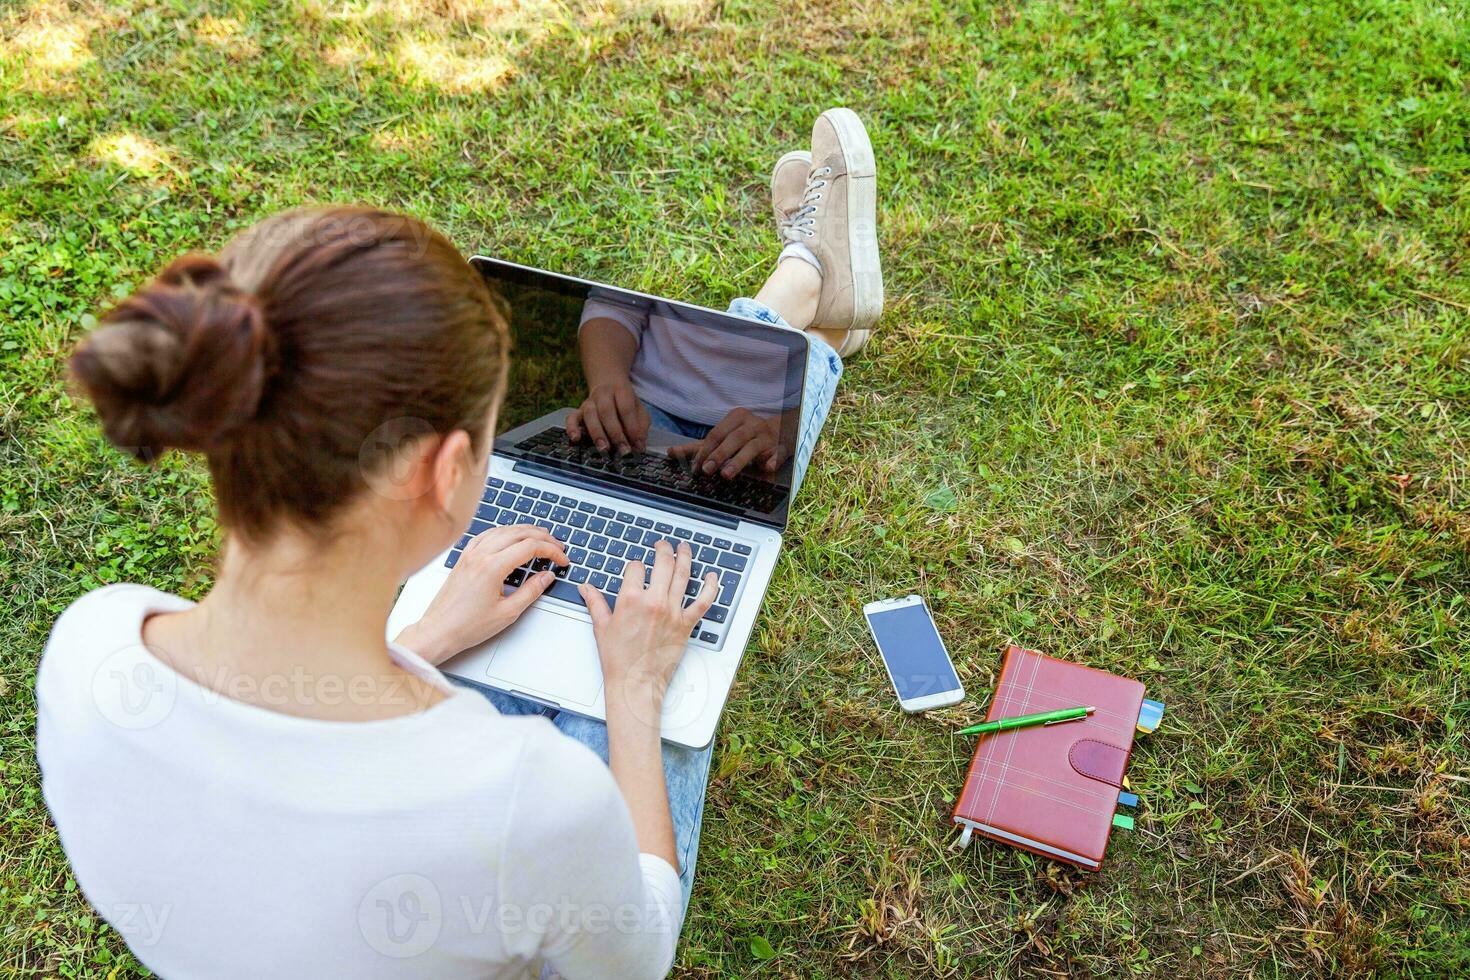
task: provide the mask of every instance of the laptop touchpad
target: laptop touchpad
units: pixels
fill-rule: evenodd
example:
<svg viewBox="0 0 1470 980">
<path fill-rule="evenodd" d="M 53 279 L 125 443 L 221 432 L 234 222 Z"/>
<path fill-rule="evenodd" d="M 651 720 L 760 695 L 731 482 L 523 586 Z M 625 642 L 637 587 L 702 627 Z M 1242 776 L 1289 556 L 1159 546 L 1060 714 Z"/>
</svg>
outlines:
<svg viewBox="0 0 1470 980">
<path fill-rule="evenodd" d="M 533 608 L 503 634 L 486 670 L 487 676 L 498 686 L 541 696 L 566 706 L 589 707 L 595 702 L 602 687 L 602 677 L 591 625 L 584 619 L 574 619 L 545 610 Z"/>
</svg>

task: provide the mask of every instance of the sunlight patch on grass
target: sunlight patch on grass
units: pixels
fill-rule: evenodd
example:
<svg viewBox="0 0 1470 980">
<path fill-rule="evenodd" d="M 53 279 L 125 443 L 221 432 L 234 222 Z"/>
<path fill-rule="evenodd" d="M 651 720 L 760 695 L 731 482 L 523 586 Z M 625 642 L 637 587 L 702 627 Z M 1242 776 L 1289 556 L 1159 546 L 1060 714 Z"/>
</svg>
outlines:
<svg viewBox="0 0 1470 980">
<path fill-rule="evenodd" d="M 396 61 L 400 76 L 405 83 L 430 86 L 451 94 L 469 94 L 491 90 L 513 75 L 515 67 L 502 55 L 469 51 L 464 53 L 448 41 L 424 38 L 411 38 L 400 42 L 396 51 Z"/>
<path fill-rule="evenodd" d="M 76 86 L 75 73 L 97 61 L 90 42 L 98 32 L 116 25 L 126 19 L 128 12 L 89 2 L 68 3 L 63 0 L 36 0 L 28 4 L 0 5 L 0 66 L 21 68 L 22 76 L 16 91 L 50 95 L 73 90 Z"/>
<path fill-rule="evenodd" d="M 404 85 L 456 95 L 480 93 L 496 89 L 516 75 L 519 60 L 558 33 L 580 33 L 626 22 L 648 21 L 673 30 L 685 30 L 709 20 L 716 7 L 712 0 L 585 0 L 563 3 L 552 0 L 502 0 L 486 3 L 451 0 L 430 4 L 415 0 L 350 0 L 336 3 L 309 0 L 302 8 L 307 19 L 317 22 L 323 62 L 338 68 L 384 68 Z"/>
<path fill-rule="evenodd" d="M 545 0 L 480 4 L 449 0 L 435 5 L 411 0 L 375 0 L 329 4 L 313 1 L 304 8 L 308 16 L 320 23 L 322 58 L 327 64 L 341 68 L 383 69 L 401 84 L 416 90 L 436 90 L 456 95 L 480 93 L 495 89 L 516 75 L 517 57 L 535 46 L 575 15 L 562 5 Z"/>
<path fill-rule="evenodd" d="M 10 44 L 13 49 L 27 57 L 30 67 L 46 71 L 71 71 L 92 58 L 87 42 L 88 29 L 81 23 L 37 24 L 24 28 Z"/>
<path fill-rule="evenodd" d="M 349 67 L 362 63 L 368 59 L 370 52 L 366 45 L 357 40 L 349 39 L 335 44 L 327 49 L 323 57 L 326 62 L 335 67 Z"/>
<path fill-rule="evenodd" d="M 91 158 L 115 165 L 137 176 L 156 178 L 170 174 L 181 177 L 182 173 L 174 161 L 172 154 L 167 148 L 149 139 L 127 132 L 119 132 L 95 139 L 89 148 Z"/>
<path fill-rule="evenodd" d="M 205 15 L 194 22 L 190 27 L 192 35 L 202 42 L 238 60 L 251 58 L 260 54 L 260 46 L 246 33 L 244 21 L 235 17 L 220 17 Z"/>
<path fill-rule="evenodd" d="M 401 27 L 437 25 L 441 27 L 502 32 L 534 30 L 540 25 L 560 18 L 565 6 L 550 0 L 498 0 L 494 2 L 474 2 L 470 0 L 445 0 L 435 3 L 427 3 L 420 0 L 350 0 L 336 3 L 312 2 L 309 7 L 313 13 L 326 19 L 347 22 L 397 25 Z M 600 8 L 607 4 L 593 4 Z"/>
</svg>

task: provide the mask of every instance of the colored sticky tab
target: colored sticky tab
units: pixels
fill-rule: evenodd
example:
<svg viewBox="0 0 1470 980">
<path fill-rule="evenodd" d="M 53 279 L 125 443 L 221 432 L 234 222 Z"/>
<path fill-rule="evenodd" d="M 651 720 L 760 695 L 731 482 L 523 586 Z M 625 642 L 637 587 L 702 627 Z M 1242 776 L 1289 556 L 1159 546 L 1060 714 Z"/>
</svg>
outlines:
<svg viewBox="0 0 1470 980">
<path fill-rule="evenodd" d="M 1137 808 L 1139 799 L 1138 796 L 1130 792 L 1124 791 L 1120 791 L 1118 799 L 1120 805 Z"/>
<path fill-rule="evenodd" d="M 1141 706 L 1137 723 L 1137 727 L 1139 731 L 1146 733 L 1156 730 L 1161 722 L 1165 709 L 1164 703 L 1152 700 L 1145 699 Z"/>
<path fill-rule="evenodd" d="M 1133 830 L 1135 826 L 1135 822 L 1133 817 L 1125 814 L 1115 814 L 1112 822 L 1114 827 L 1116 827 L 1127 830 Z"/>
<path fill-rule="evenodd" d="M 1131 790 L 1131 784 L 1125 774 L 1121 781 L 1123 788 L 1127 790 Z"/>
</svg>

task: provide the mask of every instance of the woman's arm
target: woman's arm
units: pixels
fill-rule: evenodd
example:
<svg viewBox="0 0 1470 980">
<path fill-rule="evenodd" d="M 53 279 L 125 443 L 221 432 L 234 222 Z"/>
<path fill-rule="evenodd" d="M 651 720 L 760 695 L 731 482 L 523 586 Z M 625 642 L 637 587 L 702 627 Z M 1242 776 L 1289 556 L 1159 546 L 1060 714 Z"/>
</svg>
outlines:
<svg viewBox="0 0 1470 980">
<path fill-rule="evenodd" d="M 663 699 L 668 685 L 683 656 L 691 630 L 711 606 L 719 588 L 716 574 L 708 573 L 696 598 L 687 608 L 682 605 L 693 559 L 689 544 L 681 543 L 676 554 L 665 539 L 655 545 L 655 558 L 648 584 L 644 585 L 644 563 L 628 562 L 615 613 L 610 611 L 600 591 L 585 584 L 579 588 L 591 614 L 603 669 L 611 771 L 629 807 L 641 852 L 663 858 L 677 869 L 673 829 L 664 777 L 660 736 Z"/>
<path fill-rule="evenodd" d="M 581 326 L 578 337 L 580 355 L 586 380 L 590 389 L 599 385 L 627 382 L 639 345 L 638 337 L 619 321 L 608 316 L 586 320 Z"/>
<path fill-rule="evenodd" d="M 662 761 L 660 726 L 665 685 L 644 681 L 615 679 L 605 685 L 609 747 L 609 767 L 628 806 L 633 822 L 640 852 L 661 858 L 680 871 Z"/>
</svg>

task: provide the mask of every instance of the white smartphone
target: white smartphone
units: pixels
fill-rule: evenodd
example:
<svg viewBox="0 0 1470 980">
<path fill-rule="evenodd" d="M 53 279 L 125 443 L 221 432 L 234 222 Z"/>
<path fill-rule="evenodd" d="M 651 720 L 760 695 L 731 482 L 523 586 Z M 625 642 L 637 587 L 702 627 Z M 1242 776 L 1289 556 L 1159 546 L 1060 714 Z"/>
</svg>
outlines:
<svg viewBox="0 0 1470 980">
<path fill-rule="evenodd" d="M 964 691 L 928 608 L 921 596 L 911 595 L 906 597 L 872 602 L 864 606 L 864 613 L 901 707 L 905 712 L 914 713 L 955 704 L 964 699 Z"/>
</svg>

